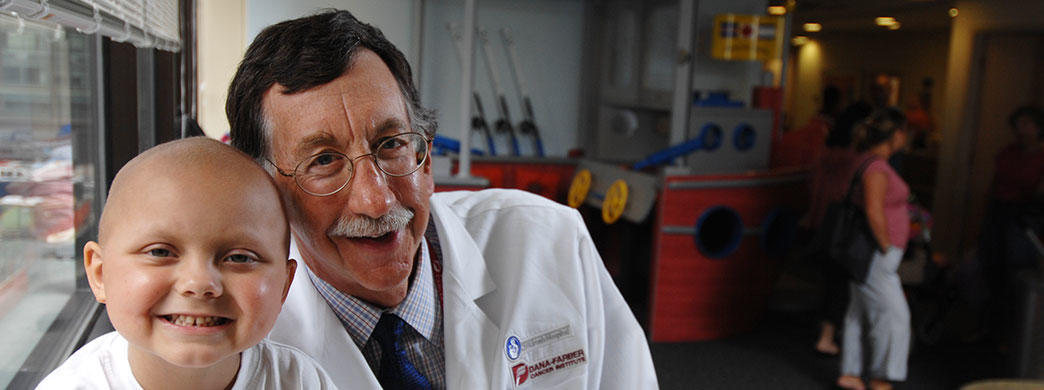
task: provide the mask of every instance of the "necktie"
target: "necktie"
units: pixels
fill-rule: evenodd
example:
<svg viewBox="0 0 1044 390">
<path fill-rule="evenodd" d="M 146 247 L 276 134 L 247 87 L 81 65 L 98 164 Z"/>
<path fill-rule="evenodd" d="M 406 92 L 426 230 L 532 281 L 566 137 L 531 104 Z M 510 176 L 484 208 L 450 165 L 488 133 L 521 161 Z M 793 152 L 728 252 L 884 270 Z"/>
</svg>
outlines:
<svg viewBox="0 0 1044 390">
<path fill-rule="evenodd" d="M 407 358 L 405 349 L 400 341 L 403 336 L 406 324 L 403 320 L 394 314 L 384 313 L 379 320 L 373 332 L 373 337 L 380 346 L 382 352 L 378 380 L 382 387 L 389 390 L 424 389 L 433 388 L 428 380 Z"/>
</svg>

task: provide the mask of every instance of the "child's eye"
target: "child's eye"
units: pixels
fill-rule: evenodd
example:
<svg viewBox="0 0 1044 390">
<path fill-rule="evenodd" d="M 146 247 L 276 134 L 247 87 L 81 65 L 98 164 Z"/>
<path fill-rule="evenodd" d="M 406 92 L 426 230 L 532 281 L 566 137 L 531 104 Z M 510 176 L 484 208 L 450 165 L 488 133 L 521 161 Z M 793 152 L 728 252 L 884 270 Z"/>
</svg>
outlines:
<svg viewBox="0 0 1044 390">
<path fill-rule="evenodd" d="M 232 254 L 228 256 L 227 255 L 226 260 L 233 263 L 242 264 L 256 262 L 257 260 L 253 257 L 249 255 L 245 254 Z"/>
<path fill-rule="evenodd" d="M 153 248 L 148 251 L 149 255 L 155 257 L 170 257 L 172 256 L 172 252 L 168 249 L 162 248 Z"/>
</svg>

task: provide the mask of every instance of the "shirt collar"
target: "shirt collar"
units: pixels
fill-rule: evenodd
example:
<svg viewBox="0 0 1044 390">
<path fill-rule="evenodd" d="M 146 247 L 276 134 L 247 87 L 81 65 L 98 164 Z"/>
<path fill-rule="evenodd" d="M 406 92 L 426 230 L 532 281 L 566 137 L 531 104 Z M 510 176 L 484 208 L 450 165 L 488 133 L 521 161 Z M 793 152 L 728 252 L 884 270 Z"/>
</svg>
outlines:
<svg viewBox="0 0 1044 390">
<path fill-rule="evenodd" d="M 365 345 L 382 314 L 388 312 L 397 315 L 427 340 L 431 342 L 434 331 L 437 310 L 430 256 L 426 239 L 422 239 L 415 278 L 404 300 L 397 306 L 385 310 L 338 290 L 305 267 L 310 280 L 340 320 L 357 346 L 361 348 Z"/>
</svg>

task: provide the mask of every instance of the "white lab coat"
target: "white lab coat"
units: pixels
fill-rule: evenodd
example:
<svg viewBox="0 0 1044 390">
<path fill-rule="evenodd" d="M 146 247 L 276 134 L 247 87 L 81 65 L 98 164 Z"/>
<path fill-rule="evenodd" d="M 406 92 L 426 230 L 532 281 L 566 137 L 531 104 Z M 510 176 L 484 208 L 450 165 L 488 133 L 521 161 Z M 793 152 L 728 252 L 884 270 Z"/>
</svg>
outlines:
<svg viewBox="0 0 1044 390">
<path fill-rule="evenodd" d="M 513 389 L 519 365 L 524 365 L 521 388 L 614 389 L 654 389 L 658 387 L 647 340 L 605 268 L 579 213 L 572 209 L 520 190 L 496 190 L 438 193 L 431 197 L 431 212 L 443 252 L 443 300 L 447 389 Z M 380 388 L 363 356 L 331 309 L 311 284 L 300 261 L 296 277 L 270 339 L 298 347 L 314 357 L 342 388 Z M 510 337 L 523 344 L 522 355 L 509 356 L 506 346 Z M 544 365 L 565 362 L 569 365 L 548 373 Z M 293 246 L 291 256 L 301 257 Z"/>
</svg>

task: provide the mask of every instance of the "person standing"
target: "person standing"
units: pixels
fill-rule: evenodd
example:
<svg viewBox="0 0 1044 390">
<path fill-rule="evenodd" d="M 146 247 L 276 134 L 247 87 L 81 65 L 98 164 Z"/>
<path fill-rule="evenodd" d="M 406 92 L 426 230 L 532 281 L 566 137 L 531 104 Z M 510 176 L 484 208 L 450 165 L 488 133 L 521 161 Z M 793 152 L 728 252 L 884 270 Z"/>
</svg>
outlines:
<svg viewBox="0 0 1044 390">
<path fill-rule="evenodd" d="M 863 206 L 871 230 L 878 246 L 872 257 L 866 281 L 862 283 L 851 281 L 849 285 L 850 299 L 844 322 L 841 367 L 841 374 L 836 384 L 842 388 L 861 390 L 866 388 L 861 376 L 867 374 L 870 379 L 869 388 L 877 390 L 893 388 L 891 382 L 905 380 L 911 337 L 910 313 L 897 271 L 907 244 L 910 223 L 907 207 L 910 188 L 888 163 L 888 158 L 907 146 L 908 137 L 903 114 L 893 109 L 879 109 L 856 127 L 864 169 L 853 197 Z M 869 361 L 863 362 L 864 355 L 868 356 Z"/>
<path fill-rule="evenodd" d="M 858 156 L 852 139 L 853 127 L 864 120 L 872 110 L 869 104 L 862 102 L 857 102 L 846 108 L 838 117 L 825 142 L 826 147 L 812 171 L 810 190 L 811 197 L 809 211 L 801 223 L 813 232 L 810 236 L 816 236 L 828 205 L 844 197 L 848 189 Z M 847 277 L 844 270 L 834 262 L 828 260 L 822 250 L 817 250 L 810 255 L 821 275 L 823 301 L 819 313 L 819 335 L 814 346 L 817 352 L 827 355 L 837 355 L 841 350 L 834 339 L 842 321 L 848 301 L 848 292 Z"/>
<path fill-rule="evenodd" d="M 983 311 L 983 330 L 1003 344 L 1003 336 L 1012 330 L 1004 328 L 1015 321 L 1016 277 L 1020 272 L 1038 268 L 1037 253 L 1025 230 L 1029 227 L 1039 227 L 1044 197 L 1044 110 L 1034 106 L 1024 106 L 1016 109 L 1010 114 L 1008 123 L 1014 134 L 1014 140 L 996 155 L 988 211 L 984 219 L 980 235 L 979 256 L 989 287 L 987 309 Z"/>
</svg>

